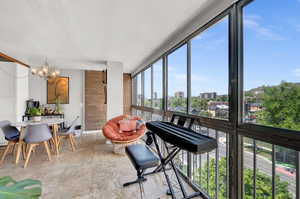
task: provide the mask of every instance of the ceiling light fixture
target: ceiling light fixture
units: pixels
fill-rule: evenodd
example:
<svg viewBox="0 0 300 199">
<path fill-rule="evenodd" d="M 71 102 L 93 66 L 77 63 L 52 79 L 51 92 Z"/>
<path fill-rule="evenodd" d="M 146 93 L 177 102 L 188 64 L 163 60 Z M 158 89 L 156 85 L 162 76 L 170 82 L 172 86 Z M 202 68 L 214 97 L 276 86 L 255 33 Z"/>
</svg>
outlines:
<svg viewBox="0 0 300 199">
<path fill-rule="evenodd" d="M 46 57 L 44 65 L 40 67 L 36 68 L 31 68 L 31 71 L 32 75 L 36 75 L 47 80 L 54 78 L 56 78 L 60 73 L 60 71 L 59 70 L 54 68 L 55 67 L 50 67 L 48 61 Z"/>
</svg>

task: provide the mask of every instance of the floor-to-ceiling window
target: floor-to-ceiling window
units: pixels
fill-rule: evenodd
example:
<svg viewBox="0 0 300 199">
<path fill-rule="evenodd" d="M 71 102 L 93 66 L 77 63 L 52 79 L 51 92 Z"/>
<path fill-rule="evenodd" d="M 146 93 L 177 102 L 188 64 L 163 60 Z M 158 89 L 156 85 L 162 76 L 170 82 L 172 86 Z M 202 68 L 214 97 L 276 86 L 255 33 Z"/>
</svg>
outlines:
<svg viewBox="0 0 300 199">
<path fill-rule="evenodd" d="M 243 122 L 248 123 L 300 131 L 300 59 L 299 55 L 300 49 L 300 1 L 294 0 L 287 1 L 277 0 L 270 1 L 260 0 L 256 0 L 243 7 L 243 43 L 244 99 Z M 249 198 L 253 195 L 257 198 L 272 198 L 272 188 L 276 198 L 296 198 L 296 173 L 295 173 L 297 154 L 295 150 L 244 137 L 244 179 L 245 189 L 244 194 L 245 198 Z"/>
<path fill-rule="evenodd" d="M 299 55 L 300 49 L 300 2 L 296 0 L 284 1 L 272 1 L 256 0 L 243 8 L 244 40 L 244 121 L 246 122 L 296 130 L 300 130 L 300 59 Z"/>
<path fill-rule="evenodd" d="M 156 109 L 162 109 L 163 101 L 163 62 L 161 58 L 160 60 L 159 60 L 153 64 L 152 68 L 153 70 L 153 100 L 152 107 Z"/>
<path fill-rule="evenodd" d="M 152 96 L 151 93 L 151 67 L 150 67 L 144 71 L 144 106 L 149 107 L 151 107 L 152 100 L 151 97 Z"/>
<path fill-rule="evenodd" d="M 191 94 L 190 113 L 196 115 L 215 118 L 228 119 L 229 108 L 228 99 L 228 87 L 229 83 L 228 78 L 228 72 L 229 64 L 228 66 L 229 46 L 229 28 L 228 17 L 225 17 L 217 23 L 194 37 L 191 41 Z"/>
<path fill-rule="evenodd" d="M 177 49 L 167 56 L 167 61 L 168 65 L 167 67 L 168 75 L 168 110 L 172 111 L 181 112 L 186 112 L 187 110 L 187 46 L 186 44 Z"/>
<path fill-rule="evenodd" d="M 140 106 L 142 105 L 142 97 L 143 99 L 142 90 L 142 74 L 140 74 L 142 73 L 138 74 L 136 78 L 137 78 L 137 87 L 136 85 L 137 89 L 137 92 L 136 97 L 137 105 Z"/>
<path fill-rule="evenodd" d="M 285 1 L 281 0 L 241 0 L 220 15 L 183 40 L 179 48 L 173 48 L 164 54 L 159 62 L 152 64 L 153 80 L 153 93 L 152 112 L 166 119 L 172 111 L 187 113 L 195 115 L 199 123 L 192 128 L 199 133 L 216 138 L 219 144 L 217 149 L 200 155 L 192 155 L 185 152 L 181 153 L 178 163 L 179 168 L 211 198 L 251 198 L 262 199 L 269 198 L 300 199 L 300 158 L 299 149 L 300 135 L 300 80 L 299 71 L 300 33 L 299 28 L 300 4 L 298 0 Z M 163 113 L 156 110 L 167 101 L 167 106 L 162 107 Z M 163 77 L 168 78 L 164 82 Z"/>
</svg>

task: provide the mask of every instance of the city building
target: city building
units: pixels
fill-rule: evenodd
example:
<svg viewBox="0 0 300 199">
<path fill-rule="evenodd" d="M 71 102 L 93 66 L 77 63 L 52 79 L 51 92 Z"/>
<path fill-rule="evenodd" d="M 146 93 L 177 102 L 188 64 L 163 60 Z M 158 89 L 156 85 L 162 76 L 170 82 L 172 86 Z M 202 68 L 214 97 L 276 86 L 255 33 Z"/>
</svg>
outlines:
<svg viewBox="0 0 300 199">
<path fill-rule="evenodd" d="M 157 92 L 153 92 L 153 99 L 156 100 L 158 99 L 158 93 Z"/>
<path fill-rule="evenodd" d="M 228 110 L 228 102 L 216 101 L 209 101 L 208 104 L 208 109 L 211 110 L 216 110 L 217 108 L 221 109 L 225 109 L 227 108 Z"/>
<path fill-rule="evenodd" d="M 217 95 L 217 93 L 215 92 L 203 92 L 205 93 L 200 93 L 200 95 L 199 95 L 201 99 L 216 99 Z"/>
<path fill-rule="evenodd" d="M 177 91 L 179 92 L 175 92 L 174 96 L 176 97 L 174 98 L 184 98 L 184 92 L 182 91 Z"/>
</svg>

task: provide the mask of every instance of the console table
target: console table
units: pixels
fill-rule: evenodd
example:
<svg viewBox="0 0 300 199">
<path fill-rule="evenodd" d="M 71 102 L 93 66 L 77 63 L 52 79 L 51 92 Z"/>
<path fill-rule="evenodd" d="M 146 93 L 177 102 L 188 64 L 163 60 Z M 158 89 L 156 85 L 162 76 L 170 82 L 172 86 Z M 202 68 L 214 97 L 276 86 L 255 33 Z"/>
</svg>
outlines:
<svg viewBox="0 0 300 199">
<path fill-rule="evenodd" d="M 64 119 L 64 114 L 45 114 L 47 115 L 43 115 L 40 117 L 47 118 L 59 118 Z M 22 121 L 25 121 L 25 118 L 27 118 L 27 120 L 30 120 L 32 116 L 25 114 L 27 115 L 23 115 L 22 117 Z"/>
<path fill-rule="evenodd" d="M 44 114 L 46 115 L 41 115 L 42 119 L 48 119 L 55 118 L 64 119 L 64 114 Z M 32 116 L 25 114 L 27 115 L 23 115 L 22 118 L 23 123 L 25 120 L 26 117 L 28 119 L 25 121 L 29 121 L 32 117 Z M 61 128 L 64 128 L 65 127 L 64 123 L 61 123 Z"/>
</svg>

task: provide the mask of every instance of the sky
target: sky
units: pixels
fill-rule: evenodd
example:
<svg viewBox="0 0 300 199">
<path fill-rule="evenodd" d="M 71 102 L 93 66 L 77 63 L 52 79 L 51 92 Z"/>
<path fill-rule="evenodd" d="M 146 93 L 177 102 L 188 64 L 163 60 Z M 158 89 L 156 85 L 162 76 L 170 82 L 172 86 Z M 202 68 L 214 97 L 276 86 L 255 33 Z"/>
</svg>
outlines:
<svg viewBox="0 0 300 199">
<path fill-rule="evenodd" d="M 256 0 L 244 8 L 244 89 L 247 90 L 264 85 L 278 85 L 281 81 L 296 82 L 300 82 L 300 0 Z M 228 17 L 225 18 L 205 31 L 193 38 L 191 42 L 192 88 L 191 86 L 192 96 L 198 96 L 202 92 L 216 92 L 219 94 L 228 94 Z M 169 96 L 174 96 L 175 91 L 184 91 L 186 96 L 186 47 L 185 45 L 168 55 L 168 90 Z M 154 64 L 154 91 L 156 91 L 161 98 L 162 64 L 161 60 Z M 151 96 L 150 89 L 150 69 L 145 75 L 145 95 L 147 98 Z"/>
</svg>

